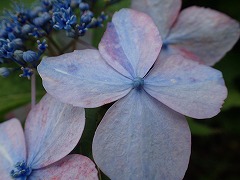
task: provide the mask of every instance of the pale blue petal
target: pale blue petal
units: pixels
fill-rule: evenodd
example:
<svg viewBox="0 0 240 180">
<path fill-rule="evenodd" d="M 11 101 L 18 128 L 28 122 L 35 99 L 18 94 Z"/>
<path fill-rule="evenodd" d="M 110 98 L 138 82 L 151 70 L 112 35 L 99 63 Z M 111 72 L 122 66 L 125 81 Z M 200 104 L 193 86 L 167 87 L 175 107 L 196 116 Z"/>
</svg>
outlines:
<svg viewBox="0 0 240 180">
<path fill-rule="evenodd" d="M 61 160 L 45 168 L 37 170 L 34 170 L 31 175 L 28 179 L 31 180 L 81 180 L 97 180 L 98 178 L 98 172 L 96 168 L 94 163 L 88 158 L 84 156 L 75 154 L 73 154 L 67 156 Z"/>
<path fill-rule="evenodd" d="M 171 53 L 171 48 L 173 53 L 179 53 L 187 55 L 190 55 L 190 59 L 199 60 L 203 61 L 206 65 L 213 65 L 223 57 L 234 45 L 238 41 L 240 34 L 240 27 L 239 23 L 226 15 L 220 12 L 206 8 L 197 7 L 193 6 L 185 9 L 181 12 L 178 19 L 172 28 L 166 40 L 165 40 L 168 44 L 169 52 Z"/>
<path fill-rule="evenodd" d="M 178 15 L 180 8 L 181 8 L 182 0 L 131 0 L 132 4 L 131 5 L 132 8 L 150 15 L 154 21 L 158 28 L 162 38 L 165 39 L 169 32 L 171 27 L 175 21 Z"/>
<path fill-rule="evenodd" d="M 201 119 L 202 118 L 209 118 L 214 116 L 219 113 L 223 103 L 227 95 L 227 90 L 224 83 L 221 72 L 212 68 L 184 58 L 181 56 L 171 56 L 167 59 L 159 59 L 156 63 L 153 68 L 145 79 L 144 89 L 152 96 L 179 113 L 192 117 Z"/>
<path fill-rule="evenodd" d="M 16 163 L 25 161 L 26 163 L 26 151 L 25 140 L 23 130 L 19 120 L 15 119 L 12 119 L 0 124 L 0 175 L 0 179 L 9 180 L 13 179 L 10 175 L 11 170 L 15 170 L 15 167 L 14 167 Z"/>
<path fill-rule="evenodd" d="M 159 54 L 161 48 L 162 42 L 159 33 L 158 29 L 149 16 L 143 13 L 136 11 L 128 9 L 123 9 L 115 13 L 112 19 L 112 23 L 109 23 L 106 31 L 99 45 L 99 50 L 104 59 L 115 69 L 122 74 L 127 77 L 131 78 L 140 77 L 144 77 L 149 70 L 152 66 L 156 59 Z"/>
<path fill-rule="evenodd" d="M 46 166 L 55 162 L 59 160 L 71 152 L 78 142 L 79 141 L 83 131 L 85 123 L 85 113 L 83 108 L 74 107 L 71 105 L 65 104 L 58 101 L 47 94 L 42 99 L 30 112 L 27 118 L 25 128 L 26 139 L 28 154 L 28 163 L 33 169 L 37 169 Z"/>
<path fill-rule="evenodd" d="M 117 102 L 109 109 L 98 127 L 95 134 L 93 142 L 93 156 L 95 161 L 102 171 L 112 179 L 120 180 L 125 179 L 161 179 L 182 179 L 184 175 L 188 165 L 190 155 L 191 137 L 189 128 L 186 119 L 181 115 L 170 109 L 143 91 L 133 91 L 130 94 Z"/>
<path fill-rule="evenodd" d="M 43 59 L 38 67 L 38 71 L 41 76 L 43 80 L 43 84 L 48 93 L 60 100 L 60 101 L 71 104 L 75 106 L 85 107 L 97 107 L 114 101 L 124 96 L 131 90 L 131 86 L 132 82 L 131 80 L 123 76 L 116 71 L 104 61 L 98 51 L 88 49 L 90 50 L 83 50 L 75 51 L 71 53 L 67 53 L 57 57 L 51 57 Z"/>
</svg>

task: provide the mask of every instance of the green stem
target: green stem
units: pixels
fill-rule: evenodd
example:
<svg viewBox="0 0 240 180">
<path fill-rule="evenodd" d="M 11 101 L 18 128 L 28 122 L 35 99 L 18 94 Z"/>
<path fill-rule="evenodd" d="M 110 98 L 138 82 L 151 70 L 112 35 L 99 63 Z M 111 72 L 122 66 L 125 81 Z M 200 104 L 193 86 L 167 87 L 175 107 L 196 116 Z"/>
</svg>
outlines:
<svg viewBox="0 0 240 180">
<path fill-rule="evenodd" d="M 50 41 L 53 46 L 54 44 L 54 46 L 58 52 L 58 54 L 62 54 L 60 53 L 62 52 L 60 47 L 58 45 L 52 38 L 51 36 L 47 36 L 48 40 Z"/>
<path fill-rule="evenodd" d="M 31 109 L 35 106 L 36 102 L 36 74 L 34 71 L 31 77 Z"/>
<path fill-rule="evenodd" d="M 78 42 L 85 46 L 86 48 L 91 49 L 97 49 L 88 43 L 80 39 L 78 39 Z"/>
<path fill-rule="evenodd" d="M 97 167 L 99 180 L 102 180 L 101 173 L 101 172 L 98 166 Z"/>
</svg>

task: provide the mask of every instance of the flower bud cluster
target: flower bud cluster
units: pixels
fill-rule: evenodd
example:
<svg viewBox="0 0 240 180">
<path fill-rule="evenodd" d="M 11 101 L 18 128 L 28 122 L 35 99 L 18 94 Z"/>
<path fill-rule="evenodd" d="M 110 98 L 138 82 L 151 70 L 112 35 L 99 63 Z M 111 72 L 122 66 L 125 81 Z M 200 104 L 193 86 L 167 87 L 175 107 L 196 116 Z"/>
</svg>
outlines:
<svg viewBox="0 0 240 180">
<path fill-rule="evenodd" d="M 92 4 L 79 0 L 41 0 L 32 8 L 26 8 L 21 4 L 14 4 L 13 11 L 5 11 L 3 16 L 0 21 L 0 65 L 1 71 L 0 75 L 5 77 L 9 75 L 11 71 L 7 67 L 3 67 L 4 64 L 13 62 L 17 64 L 19 68 L 9 68 L 12 69 L 22 69 L 21 77 L 30 77 L 33 71 L 39 63 L 42 56 L 48 48 L 48 44 L 52 42 L 54 30 L 65 30 L 67 36 L 77 38 L 80 36 L 84 36 L 86 32 L 89 28 L 96 28 L 102 26 L 107 17 L 103 13 L 95 19 L 94 14 L 90 9 Z"/>
</svg>

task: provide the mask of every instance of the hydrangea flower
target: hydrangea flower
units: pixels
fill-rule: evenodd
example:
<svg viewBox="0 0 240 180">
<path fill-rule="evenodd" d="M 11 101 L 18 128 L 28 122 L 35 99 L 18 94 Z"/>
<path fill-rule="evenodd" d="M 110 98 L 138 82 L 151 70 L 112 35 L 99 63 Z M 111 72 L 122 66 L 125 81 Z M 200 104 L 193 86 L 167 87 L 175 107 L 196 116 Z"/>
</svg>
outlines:
<svg viewBox="0 0 240 180">
<path fill-rule="evenodd" d="M 47 41 L 49 45 L 49 51 L 46 52 L 48 55 L 55 52 L 61 54 L 68 49 L 62 48 L 61 50 L 53 37 L 55 32 L 54 30 L 66 30 L 66 35 L 76 39 L 80 36 L 84 36 L 87 30 L 103 26 L 103 24 L 107 17 L 103 12 L 97 17 L 95 17 L 94 12 L 91 11 L 91 2 L 83 2 L 80 0 L 40 0 L 33 5 L 33 8 L 25 8 L 22 3 L 15 3 L 12 11 L 6 10 L 3 16 L 0 20 L 0 58 L 2 63 L 6 64 L 10 62 L 14 62 L 17 64 L 17 68 L 13 68 L 13 71 L 22 69 L 23 71 L 20 77 L 25 77 L 30 78 L 33 73 L 32 73 L 40 61 L 48 46 Z M 37 48 L 33 48 L 32 44 L 37 42 Z M 69 47 L 67 40 L 64 47 Z M 80 15 L 78 19 L 76 15 Z M 71 46 L 75 46 L 73 42 Z"/>
<path fill-rule="evenodd" d="M 8 180 L 17 179 L 21 180 L 32 179 L 65 179 L 97 179 L 97 171 L 94 164 L 91 160 L 84 156 L 76 154 L 67 155 L 77 144 L 83 131 L 85 122 L 85 117 L 84 109 L 61 103 L 53 98 L 49 95 L 45 95 L 42 99 L 39 104 L 34 107 L 30 112 L 27 118 L 25 126 L 25 132 L 23 132 L 20 122 L 16 119 L 12 119 L 1 124 L 0 125 L 0 167 L 1 179 Z"/>
<path fill-rule="evenodd" d="M 213 65 L 217 62 L 232 48 L 239 38 L 240 30 L 239 22 L 234 20 L 222 13 L 208 8 L 199 7 L 195 6 L 189 7 L 179 12 L 181 7 L 182 1 L 180 0 L 132 0 L 131 8 L 147 13 L 152 17 L 160 32 L 163 42 L 162 57 L 171 54 L 180 54 L 186 57 L 209 65 Z"/>
<path fill-rule="evenodd" d="M 183 178 L 189 162 L 191 143 L 190 131 L 184 115 L 196 118 L 210 118 L 219 113 L 223 101 L 226 97 L 227 91 L 220 71 L 180 56 L 170 56 L 167 60 L 161 59 L 156 60 L 160 52 L 162 44 L 158 29 L 149 16 L 143 13 L 128 9 L 124 9 L 114 14 L 112 21 L 109 25 L 99 45 L 99 50 L 81 50 L 55 57 L 50 57 L 43 60 L 37 68 L 43 80 L 43 84 L 48 93 L 64 102 L 70 103 L 75 106 L 90 108 L 99 106 L 116 101 L 106 113 L 96 131 L 93 142 L 93 155 L 96 162 L 102 171 L 112 179 L 179 179 Z"/>
</svg>

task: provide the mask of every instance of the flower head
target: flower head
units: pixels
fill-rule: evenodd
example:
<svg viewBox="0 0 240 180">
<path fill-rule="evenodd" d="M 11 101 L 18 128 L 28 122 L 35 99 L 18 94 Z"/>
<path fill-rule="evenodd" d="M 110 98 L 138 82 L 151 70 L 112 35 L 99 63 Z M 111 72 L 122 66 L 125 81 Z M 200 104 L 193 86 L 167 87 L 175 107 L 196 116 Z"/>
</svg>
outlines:
<svg viewBox="0 0 240 180">
<path fill-rule="evenodd" d="M 238 41 L 240 34 L 240 27 L 239 23 L 222 13 L 211 9 L 194 6 L 186 8 L 180 12 L 181 4 L 182 0 L 131 0 L 132 4 L 132 8 L 146 13 L 150 15 L 156 24 L 163 39 L 163 48 L 161 52 L 162 57 L 174 54 L 178 54 L 207 65 L 213 65 L 221 59 L 234 45 Z"/>
<path fill-rule="evenodd" d="M 1 179 L 9 180 L 12 179 L 19 179 L 23 180 L 30 179 L 73 179 L 77 178 L 88 179 L 97 179 L 97 171 L 93 162 L 86 157 L 77 154 L 67 155 L 77 144 L 81 136 L 85 124 L 84 109 L 61 103 L 56 100 L 49 95 L 45 95 L 38 105 L 35 106 L 30 112 L 27 118 L 25 126 L 25 132 L 23 132 L 20 122 L 16 119 L 12 119 L 1 124 L 0 125 L 0 159 L 1 157 L 0 167 Z"/>
<path fill-rule="evenodd" d="M 111 178 L 116 179 L 182 179 L 189 163 L 191 140 L 190 131 L 184 115 L 196 118 L 208 118 L 217 115 L 227 94 L 222 75 L 219 71 L 180 56 L 171 56 L 167 59 L 157 59 L 161 49 L 162 43 L 158 30 L 150 17 L 143 13 L 128 9 L 124 9 L 115 13 L 99 45 L 99 50 L 82 50 L 56 57 L 45 58 L 39 65 L 38 70 L 43 80 L 43 84 L 46 90 L 55 97 L 64 102 L 83 107 L 97 107 L 118 100 L 107 112 L 97 128 L 93 142 L 93 156 L 99 168 Z"/>
<path fill-rule="evenodd" d="M 20 69 L 24 70 L 20 77 L 29 77 L 33 74 L 27 72 L 32 72 L 36 67 L 41 59 L 41 56 L 45 53 L 55 53 L 54 49 L 56 48 L 56 53 L 61 53 L 67 49 L 58 49 L 58 43 L 52 37 L 55 30 L 65 30 L 67 36 L 77 38 L 80 36 L 84 36 L 88 29 L 95 28 L 103 26 L 103 21 L 105 21 L 107 16 L 103 13 L 98 17 L 94 18 L 94 13 L 90 9 L 90 4 L 79 0 L 78 1 L 70 0 L 40 0 L 40 2 L 32 9 L 25 8 L 23 4 L 19 4 L 15 3 L 12 11 L 6 11 L 0 22 L 0 53 L 1 63 L 13 62 L 17 64 L 18 67 L 14 67 L 12 71 L 20 70 Z M 48 39 L 50 50 L 46 52 L 48 46 L 45 39 Z M 33 49 L 32 45 L 37 41 L 37 48 Z M 78 14 L 80 18 L 76 18 Z"/>
</svg>

